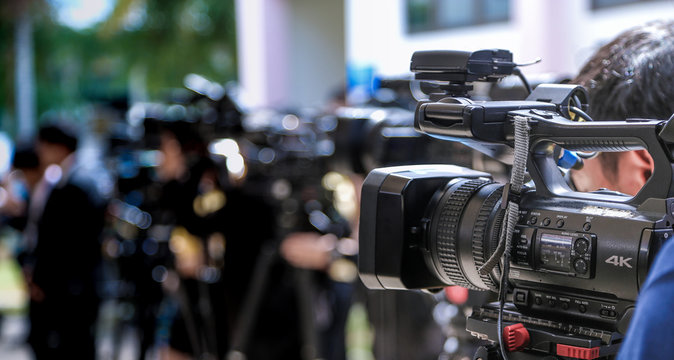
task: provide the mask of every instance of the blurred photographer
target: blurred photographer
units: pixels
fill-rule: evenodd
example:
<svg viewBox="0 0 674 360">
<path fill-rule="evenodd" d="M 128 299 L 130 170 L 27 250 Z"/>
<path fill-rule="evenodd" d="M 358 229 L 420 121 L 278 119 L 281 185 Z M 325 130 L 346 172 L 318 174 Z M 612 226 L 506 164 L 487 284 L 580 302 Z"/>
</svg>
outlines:
<svg viewBox="0 0 674 360">
<path fill-rule="evenodd" d="M 171 227 L 169 245 L 174 257 L 176 281 L 166 281 L 164 285 L 178 303 L 178 310 L 170 330 L 169 347 L 162 350 L 162 358 L 178 359 L 183 358 L 222 358 L 231 345 L 231 337 L 236 330 L 235 323 L 242 306 L 243 297 L 249 285 L 250 278 L 261 243 L 273 237 L 273 220 L 269 207 L 257 198 L 228 183 L 226 171 L 209 157 L 206 145 L 194 124 L 180 121 L 162 123 L 159 149 L 162 155 L 158 171 L 159 179 L 163 182 L 160 204 L 162 215 L 157 221 Z M 266 349 L 260 349 L 266 354 Z"/>
<path fill-rule="evenodd" d="M 22 238 L 16 249 L 15 256 L 23 272 L 28 291 L 36 289 L 32 283 L 32 276 L 35 257 L 35 250 L 37 239 L 37 223 L 46 199 L 47 184 L 42 175 L 44 170 L 40 165 L 38 157 L 32 144 L 18 144 L 12 157 L 12 171 L 5 177 L 0 185 L 0 220 L 17 231 L 22 232 Z"/>
<path fill-rule="evenodd" d="M 31 322 L 29 341 L 38 359 L 47 358 L 91 359 L 95 357 L 95 325 L 100 300 L 97 291 L 97 272 L 101 256 L 99 239 L 104 223 L 105 200 L 98 192 L 95 181 L 79 165 L 76 160 L 78 140 L 75 130 L 65 123 L 42 126 L 39 132 L 36 149 L 40 164 L 45 170 L 44 177 L 47 183 L 45 201 L 36 226 L 37 241 L 35 246 L 30 299 L 29 315 Z"/>
<path fill-rule="evenodd" d="M 19 144 L 16 148 L 12 160 L 12 170 L 2 181 L 0 185 L 0 214 L 9 225 L 21 231 L 25 229 L 29 220 L 29 201 L 42 178 L 42 170 L 39 164 L 39 160 L 32 145 L 24 144 Z M 28 244 L 23 244 L 22 248 L 26 248 Z"/>
<path fill-rule="evenodd" d="M 596 120 L 621 120 L 633 118 L 668 119 L 674 112 L 674 28 L 674 21 L 659 21 L 646 24 L 624 32 L 608 44 L 601 47 L 583 68 L 574 82 L 586 87 L 590 94 L 590 115 Z M 674 318 L 668 310 L 674 297 L 674 267 L 668 257 L 674 250 L 674 244 L 670 241 L 662 248 L 649 272 L 648 278 L 637 300 L 635 313 L 619 355 L 620 359 L 669 359 L 674 351 L 674 333 L 671 326 Z M 626 152 L 606 152 L 586 161 L 582 170 L 571 170 L 570 177 L 572 183 L 578 191 L 590 191 L 605 188 L 634 196 L 652 175 L 653 162 L 646 149 Z"/>
<path fill-rule="evenodd" d="M 22 268 L 29 291 L 31 290 L 35 248 L 37 240 L 37 223 L 46 199 L 48 186 L 43 176 L 43 169 L 40 165 L 38 157 L 33 145 L 23 144 L 17 146 L 12 161 L 13 170 L 7 177 L 0 192 L 3 192 L 0 208 L 0 213 L 7 218 L 7 224 L 19 231 L 23 232 L 22 242 L 17 252 L 17 260 Z"/>
<path fill-rule="evenodd" d="M 254 161 L 249 175 L 257 176 L 263 185 L 260 190 L 269 194 L 269 203 L 274 205 L 276 213 L 276 241 L 269 253 L 274 255 L 268 258 L 261 256 L 256 269 L 269 274 L 264 281 L 257 281 L 250 287 L 263 289 L 273 300 L 262 300 L 251 291 L 251 304 L 256 297 L 260 303 L 256 310 L 241 317 L 240 322 L 256 323 L 253 337 L 236 346 L 250 358 L 258 356 L 259 351 L 246 344 L 274 344 L 273 337 L 279 338 L 279 334 L 272 334 L 266 329 L 275 324 L 282 324 L 287 351 L 272 358 L 333 359 L 346 359 L 345 328 L 357 268 L 353 261 L 357 246 L 355 240 L 348 238 L 352 231 L 349 221 L 354 217 L 356 190 L 348 176 L 334 171 L 330 151 L 325 151 L 334 143 L 328 133 L 334 129 L 326 125 L 325 119 L 311 116 L 279 113 L 275 114 L 261 114 L 256 132 L 251 131 L 248 135 L 255 147 L 262 150 L 243 150 Z M 256 154 L 273 153 L 273 159 L 269 162 L 254 163 Z M 345 211 L 345 201 L 352 212 Z M 264 325 L 258 323 L 264 318 Z"/>
<path fill-rule="evenodd" d="M 346 325 L 353 294 L 353 284 L 357 271 L 354 263 L 357 250 L 357 241 L 347 236 L 347 224 L 341 224 L 344 232 L 342 239 L 333 233 L 322 234 L 315 231 L 299 231 L 288 234 L 280 244 L 280 254 L 284 260 L 294 268 L 311 271 L 312 313 L 313 327 L 318 336 L 317 343 L 317 352 L 320 358 L 331 360 L 347 359 L 346 346 Z M 357 202 L 355 186 L 351 192 L 346 190 L 347 194 L 342 194 L 342 198 L 346 197 L 351 198 L 345 201 Z M 344 186 L 353 185 L 345 176 L 341 175 Z M 349 219 L 352 226 L 358 226 L 355 220 Z M 298 283 L 294 286 L 302 288 Z M 352 230 L 352 234 L 358 233 Z M 300 298 L 297 303 L 301 304 Z"/>
</svg>

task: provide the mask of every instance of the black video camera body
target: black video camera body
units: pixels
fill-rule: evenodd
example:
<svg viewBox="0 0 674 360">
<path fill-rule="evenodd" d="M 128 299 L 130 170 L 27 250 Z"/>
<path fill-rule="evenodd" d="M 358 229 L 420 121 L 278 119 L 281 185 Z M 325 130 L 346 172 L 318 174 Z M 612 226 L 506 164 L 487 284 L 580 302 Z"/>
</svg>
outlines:
<svg viewBox="0 0 674 360">
<path fill-rule="evenodd" d="M 527 168 L 535 187 L 525 187 L 519 202 L 519 218 L 513 235 L 509 276 L 515 310 L 504 318 L 511 322 L 523 322 L 547 334 L 551 329 L 574 336 L 570 341 L 580 348 L 595 348 L 611 344 L 626 332 L 637 295 L 657 251 L 673 235 L 674 215 L 674 124 L 664 120 L 643 120 L 580 122 L 570 120 L 586 109 L 587 91 L 576 85 L 539 85 L 525 101 L 474 102 L 464 96 L 471 81 L 493 81 L 513 72 L 512 54 L 504 50 L 484 50 L 476 52 L 416 52 L 412 59 L 412 69 L 418 79 L 442 81 L 433 85 L 429 100 L 419 102 L 415 116 L 415 129 L 428 135 L 451 141 L 459 141 L 505 162 L 513 162 L 514 117 L 525 117 L 530 128 Z M 489 174 L 455 166 L 439 165 L 416 165 L 376 169 L 369 174 L 363 186 L 361 203 L 359 272 L 363 282 L 369 289 L 430 289 L 458 285 L 472 289 L 498 291 L 503 263 L 485 275 L 477 271 L 496 250 L 504 217 L 503 195 L 504 185 L 493 182 Z M 565 180 L 556 156 L 561 148 L 571 151 L 625 151 L 646 148 L 656 164 L 652 176 L 638 194 L 632 197 L 609 191 L 582 193 L 573 191 Z M 479 324 L 497 316 L 488 309 L 481 309 L 473 314 L 482 318 L 468 330 L 493 340 L 497 331 Z M 540 350 L 548 353 L 549 340 Z"/>
</svg>

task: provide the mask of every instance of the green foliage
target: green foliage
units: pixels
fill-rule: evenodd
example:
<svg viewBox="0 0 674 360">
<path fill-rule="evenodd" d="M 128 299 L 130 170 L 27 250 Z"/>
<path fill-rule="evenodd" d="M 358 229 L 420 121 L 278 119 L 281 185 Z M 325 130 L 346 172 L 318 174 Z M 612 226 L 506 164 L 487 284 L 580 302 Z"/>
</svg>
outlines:
<svg viewBox="0 0 674 360">
<path fill-rule="evenodd" d="M 96 101 L 127 97 L 131 74 L 144 74 L 144 89 L 151 99 L 161 100 L 160 96 L 170 88 L 182 87 L 183 77 L 190 73 L 198 73 L 214 81 L 223 83 L 236 78 L 236 60 L 234 9 L 233 0 L 117 0 L 113 14 L 102 23 L 86 30 L 75 30 L 58 23 L 53 10 L 45 0 L 16 0 L 29 3 L 33 24 L 37 110 L 38 115 L 50 109 L 71 109 Z M 0 6 L 0 120 L 4 113 L 12 114 L 14 107 L 14 24 L 18 6 Z M 14 131 L 3 123 L 2 130 Z"/>
<path fill-rule="evenodd" d="M 191 72 L 196 72 L 221 83 L 235 78 L 235 30 L 233 1 L 203 0 L 121 0 L 116 6 L 124 11 L 115 11 L 99 32 L 101 39 L 112 44 L 112 50 L 128 71 L 137 65 L 147 72 L 147 85 L 151 94 L 171 86 L 180 86 L 185 75 Z"/>
<path fill-rule="evenodd" d="M 14 65 L 13 56 L 13 51 L 12 47 L 13 41 L 12 37 L 13 33 L 13 28 L 12 23 L 8 21 L 4 21 L 5 16 L 0 16 L 0 123 L 0 130 L 14 131 L 14 129 L 9 127 L 9 124 L 5 124 L 2 120 L 8 104 L 13 104 L 14 100 L 13 91 L 13 74 L 12 70 Z"/>
</svg>

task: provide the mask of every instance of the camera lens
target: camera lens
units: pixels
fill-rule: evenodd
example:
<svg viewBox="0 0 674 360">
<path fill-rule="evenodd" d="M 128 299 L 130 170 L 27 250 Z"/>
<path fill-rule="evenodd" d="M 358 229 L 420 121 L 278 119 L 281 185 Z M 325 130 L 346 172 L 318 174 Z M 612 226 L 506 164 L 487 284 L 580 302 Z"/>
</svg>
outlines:
<svg viewBox="0 0 674 360">
<path fill-rule="evenodd" d="M 498 287 L 498 273 L 482 275 L 477 271 L 496 249 L 504 213 L 500 206 L 503 185 L 480 179 L 469 179 L 459 178 L 449 183 L 435 194 L 427 210 L 429 223 L 426 234 L 426 245 L 427 251 L 426 262 L 439 278 L 448 283 L 476 290 L 489 290 L 496 291 Z"/>
</svg>

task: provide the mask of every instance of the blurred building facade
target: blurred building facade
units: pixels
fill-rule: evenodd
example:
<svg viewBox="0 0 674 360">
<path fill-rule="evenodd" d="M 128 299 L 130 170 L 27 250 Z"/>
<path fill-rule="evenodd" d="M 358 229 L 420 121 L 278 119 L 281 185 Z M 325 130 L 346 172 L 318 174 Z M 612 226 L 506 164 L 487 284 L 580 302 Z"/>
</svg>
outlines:
<svg viewBox="0 0 674 360">
<path fill-rule="evenodd" d="M 544 61 L 524 69 L 525 74 L 551 73 L 573 75 L 593 51 L 623 30 L 651 20 L 674 17 L 674 4 L 670 1 L 596 0 L 318 0 L 237 0 L 239 78 L 254 106 L 272 106 L 280 104 L 311 105 L 326 100 L 336 88 L 344 84 L 345 76 L 357 77 L 364 72 L 386 77 L 409 76 L 410 55 L 416 50 L 439 49 L 475 50 L 489 48 L 504 48 L 512 51 L 516 62 L 525 63 L 540 57 Z"/>
<path fill-rule="evenodd" d="M 345 55 L 345 2 L 341 0 L 236 0 L 238 75 L 243 88 L 243 101 L 253 107 L 301 106 L 316 105 L 325 101 L 333 91 L 343 85 L 346 74 Z"/>
</svg>

